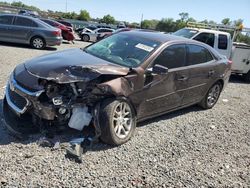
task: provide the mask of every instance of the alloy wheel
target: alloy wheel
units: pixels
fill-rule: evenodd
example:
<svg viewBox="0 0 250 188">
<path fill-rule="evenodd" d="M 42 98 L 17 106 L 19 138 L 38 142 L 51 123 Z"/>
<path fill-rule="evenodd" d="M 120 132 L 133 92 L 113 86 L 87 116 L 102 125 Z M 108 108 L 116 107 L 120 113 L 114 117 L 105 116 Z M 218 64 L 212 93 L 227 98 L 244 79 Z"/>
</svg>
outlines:
<svg viewBox="0 0 250 188">
<path fill-rule="evenodd" d="M 132 116 L 132 112 L 130 106 L 125 102 L 121 102 L 117 104 L 114 110 L 113 117 L 112 121 L 115 135 L 119 138 L 122 139 L 126 138 L 129 134 L 131 130 L 133 121 Z"/>
<path fill-rule="evenodd" d="M 217 84 L 213 86 L 210 90 L 208 94 L 207 101 L 208 106 L 213 106 L 217 101 L 219 97 L 220 93 L 220 91 L 221 89 L 219 84 Z"/>
</svg>

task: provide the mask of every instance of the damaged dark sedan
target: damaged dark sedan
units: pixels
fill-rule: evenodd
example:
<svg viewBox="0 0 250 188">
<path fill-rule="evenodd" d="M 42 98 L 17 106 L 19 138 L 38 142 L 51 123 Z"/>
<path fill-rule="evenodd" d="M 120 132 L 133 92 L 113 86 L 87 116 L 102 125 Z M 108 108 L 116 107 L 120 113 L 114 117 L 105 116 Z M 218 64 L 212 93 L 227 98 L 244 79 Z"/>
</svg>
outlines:
<svg viewBox="0 0 250 188">
<path fill-rule="evenodd" d="M 138 31 L 130 31 L 113 35 L 101 41 L 82 49 L 71 49 L 35 58 L 17 66 L 9 78 L 3 105 L 4 118 L 8 129 L 16 135 L 22 135 L 32 128 L 54 126 L 68 126 L 80 131 L 86 126 L 92 124 L 95 129 L 96 138 L 100 138 L 103 142 L 114 145 L 119 145 L 128 141 L 133 135 L 137 122 L 192 105 L 197 104 L 206 109 L 212 108 L 216 103 L 222 90 L 228 81 L 230 74 L 230 62 L 206 44 L 174 36 L 159 33 Z"/>
</svg>

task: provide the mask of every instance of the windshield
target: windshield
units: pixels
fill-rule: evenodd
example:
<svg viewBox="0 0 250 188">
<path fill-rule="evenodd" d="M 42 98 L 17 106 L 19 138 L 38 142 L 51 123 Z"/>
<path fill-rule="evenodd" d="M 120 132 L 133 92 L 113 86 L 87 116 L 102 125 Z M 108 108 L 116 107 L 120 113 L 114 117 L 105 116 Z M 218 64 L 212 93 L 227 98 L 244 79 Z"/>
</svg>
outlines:
<svg viewBox="0 0 250 188">
<path fill-rule="evenodd" d="M 198 34 L 198 31 L 193 29 L 189 29 L 183 28 L 185 29 L 181 29 L 173 33 L 173 35 L 179 36 L 187 38 L 192 38 L 197 32 Z"/>
<path fill-rule="evenodd" d="M 148 56 L 150 54 L 160 45 L 160 42 L 154 41 L 144 38 L 136 36 L 124 34 L 125 33 L 118 33 L 120 34 L 113 35 L 94 44 L 86 48 L 85 51 L 90 54 L 110 62 L 124 66 L 129 67 L 136 67 L 140 65 Z"/>
</svg>

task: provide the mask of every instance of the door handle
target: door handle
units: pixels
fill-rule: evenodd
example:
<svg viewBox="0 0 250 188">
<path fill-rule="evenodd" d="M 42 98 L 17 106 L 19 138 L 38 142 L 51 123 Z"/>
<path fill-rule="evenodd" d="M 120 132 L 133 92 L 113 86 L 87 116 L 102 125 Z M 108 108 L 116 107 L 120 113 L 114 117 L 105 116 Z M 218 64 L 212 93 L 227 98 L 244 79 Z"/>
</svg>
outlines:
<svg viewBox="0 0 250 188">
<path fill-rule="evenodd" d="M 189 78 L 186 76 L 182 76 L 176 79 L 179 81 L 185 81 Z"/>
<path fill-rule="evenodd" d="M 208 72 L 209 76 L 211 76 L 216 72 L 213 70 L 211 70 Z"/>
</svg>

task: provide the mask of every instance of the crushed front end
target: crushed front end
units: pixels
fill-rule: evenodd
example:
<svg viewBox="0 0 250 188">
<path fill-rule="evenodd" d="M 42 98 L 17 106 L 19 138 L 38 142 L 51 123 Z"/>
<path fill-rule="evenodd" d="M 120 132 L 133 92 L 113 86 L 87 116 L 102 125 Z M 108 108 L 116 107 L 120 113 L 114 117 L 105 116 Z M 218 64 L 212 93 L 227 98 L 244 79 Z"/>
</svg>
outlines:
<svg viewBox="0 0 250 188">
<path fill-rule="evenodd" d="M 105 97 L 105 91 L 100 88 L 96 87 L 100 81 L 99 79 L 87 80 L 77 81 L 71 82 L 70 78 L 68 82 L 60 83 L 56 82 L 56 80 L 45 79 L 31 74 L 30 72 L 26 70 L 25 66 L 22 64 L 17 66 L 11 75 L 7 84 L 5 96 L 3 104 L 3 112 L 6 125 L 11 132 L 19 136 L 43 129 L 47 126 L 51 127 L 56 126 L 63 126 L 68 125 L 72 128 L 82 130 L 83 127 L 88 125 L 93 119 L 92 119 L 95 107 L 102 98 Z"/>
</svg>

